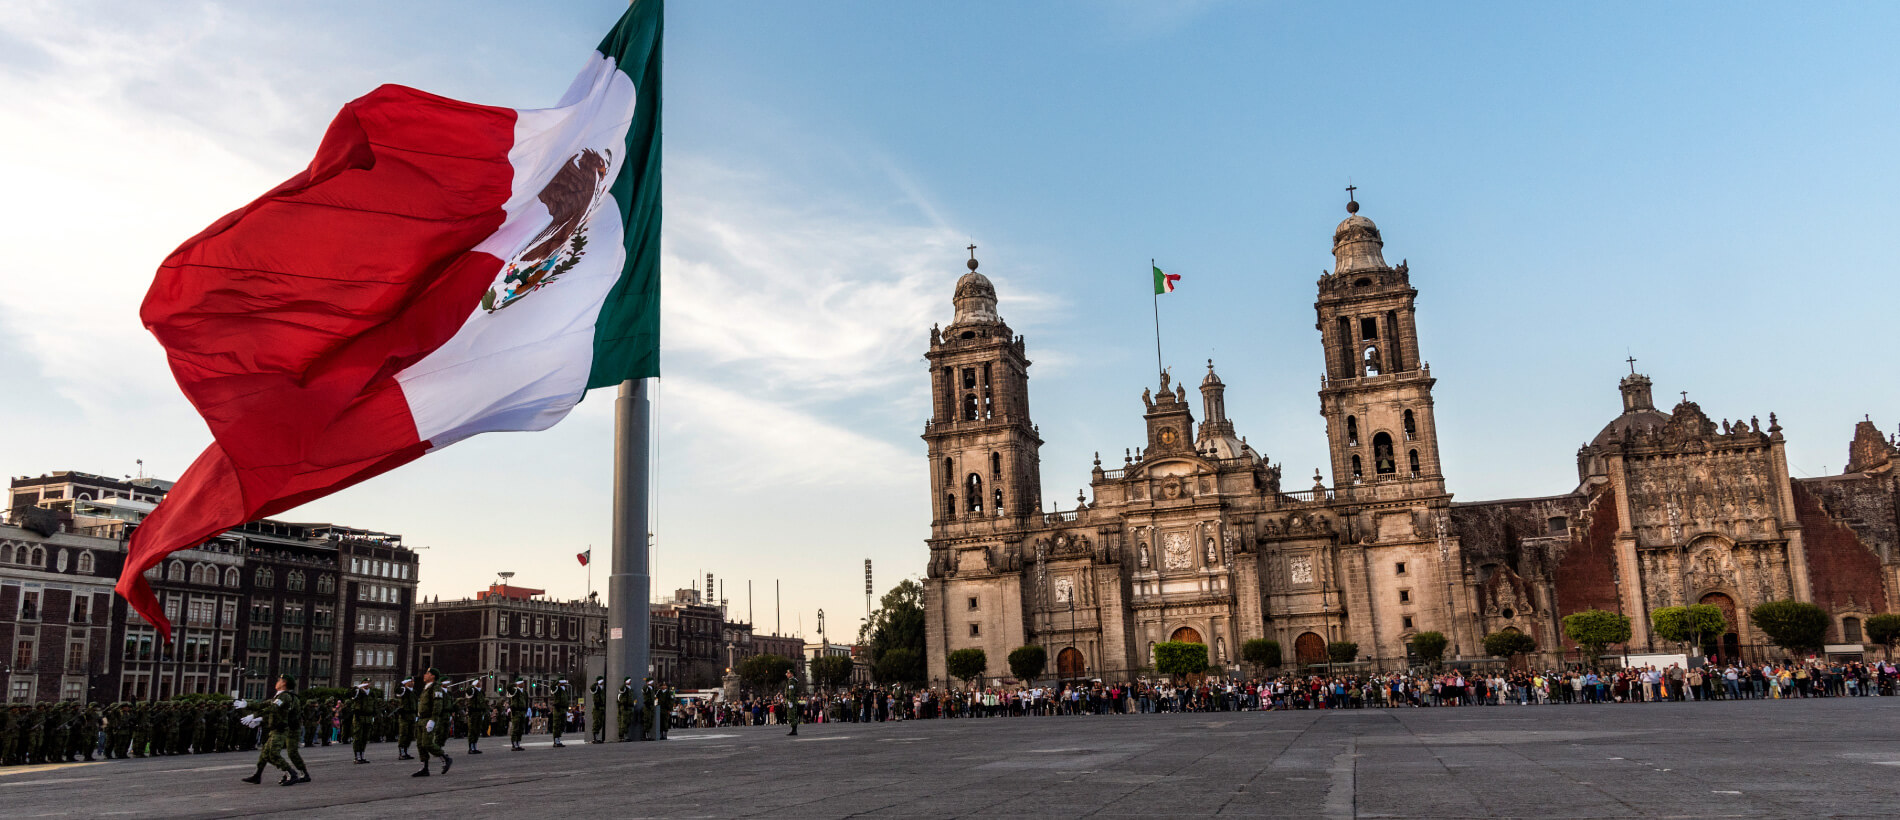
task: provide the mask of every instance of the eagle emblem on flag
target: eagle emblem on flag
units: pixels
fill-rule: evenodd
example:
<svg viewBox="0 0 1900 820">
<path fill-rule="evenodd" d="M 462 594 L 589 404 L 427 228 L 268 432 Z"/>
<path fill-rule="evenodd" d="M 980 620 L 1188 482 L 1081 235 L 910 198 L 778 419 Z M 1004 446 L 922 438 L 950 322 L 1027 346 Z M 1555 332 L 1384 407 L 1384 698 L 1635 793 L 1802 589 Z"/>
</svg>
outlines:
<svg viewBox="0 0 1900 820">
<path fill-rule="evenodd" d="M 482 310 L 494 313 L 551 284 L 574 267 L 586 253 L 588 223 L 611 183 L 611 150 L 597 151 L 589 147 L 570 157 L 537 196 L 551 215 L 551 223 L 530 241 L 526 250 L 507 264 L 496 281 L 481 299 Z"/>
</svg>

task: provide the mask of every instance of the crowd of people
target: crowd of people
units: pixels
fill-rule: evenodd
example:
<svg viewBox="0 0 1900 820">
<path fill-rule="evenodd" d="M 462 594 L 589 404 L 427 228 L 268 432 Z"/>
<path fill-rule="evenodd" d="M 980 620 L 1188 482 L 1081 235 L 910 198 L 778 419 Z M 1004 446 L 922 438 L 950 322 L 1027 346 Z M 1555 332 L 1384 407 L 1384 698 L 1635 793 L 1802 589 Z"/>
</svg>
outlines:
<svg viewBox="0 0 1900 820">
<path fill-rule="evenodd" d="M 1529 670 L 1483 673 L 1457 671 L 1373 674 L 1285 674 L 1242 680 L 1208 679 L 1192 683 L 1157 680 L 1111 683 L 1098 680 L 1044 686 L 908 689 L 901 687 L 859 687 L 798 700 L 799 716 L 803 722 L 866 722 L 895 720 L 1270 710 L 1444 707 L 1491 705 L 1606 704 L 1682 701 L 1888 696 L 1900 695 L 1900 668 L 1889 661 L 1834 663 L 1707 664 L 1691 668 L 1678 665 L 1600 670 Z M 677 726 L 710 728 L 785 723 L 786 697 L 775 695 L 728 702 L 693 701 L 682 705 L 674 720 Z"/>
</svg>

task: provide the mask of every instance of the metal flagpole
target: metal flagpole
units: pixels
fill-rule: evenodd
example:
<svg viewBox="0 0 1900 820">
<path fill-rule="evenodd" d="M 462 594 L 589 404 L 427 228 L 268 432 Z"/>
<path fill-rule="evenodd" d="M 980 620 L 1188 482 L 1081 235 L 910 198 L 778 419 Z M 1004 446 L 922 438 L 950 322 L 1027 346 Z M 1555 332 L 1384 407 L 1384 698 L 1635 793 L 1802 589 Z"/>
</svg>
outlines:
<svg viewBox="0 0 1900 820">
<path fill-rule="evenodd" d="M 1159 292 L 1157 291 L 1152 296 L 1154 311 L 1158 375 L 1166 371 L 1163 363 L 1158 313 L 1158 300 Z M 1155 261 L 1151 258 L 1151 275 L 1156 266 Z"/>
<path fill-rule="evenodd" d="M 649 600 L 650 580 L 647 570 L 650 513 L 649 504 L 649 405 L 646 379 L 622 381 L 615 405 L 615 447 L 612 562 L 608 588 L 609 595 L 607 676 L 617 684 L 627 678 L 641 679 L 649 673 Z M 616 738 L 627 737 L 631 726 L 617 726 Z M 618 724 L 619 710 L 609 710 Z"/>
</svg>

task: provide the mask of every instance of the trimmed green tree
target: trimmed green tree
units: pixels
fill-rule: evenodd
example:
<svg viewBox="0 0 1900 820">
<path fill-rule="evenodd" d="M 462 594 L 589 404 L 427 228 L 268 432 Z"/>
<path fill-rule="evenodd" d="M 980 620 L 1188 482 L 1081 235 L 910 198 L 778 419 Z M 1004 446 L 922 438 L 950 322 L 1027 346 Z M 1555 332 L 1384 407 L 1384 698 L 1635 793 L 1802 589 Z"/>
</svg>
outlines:
<svg viewBox="0 0 1900 820">
<path fill-rule="evenodd" d="M 923 587 L 914 579 L 905 579 L 881 597 L 879 608 L 860 630 L 859 643 L 868 646 L 873 663 L 881 661 L 887 652 L 897 649 L 907 649 L 915 653 L 918 658 L 924 657 L 927 651 L 925 640 L 925 613 L 923 605 Z M 921 681 L 925 675 L 920 672 L 914 680 Z"/>
<path fill-rule="evenodd" d="M 1825 610 L 1814 604 L 1790 600 L 1764 602 L 1749 611 L 1750 620 L 1770 641 L 1792 653 L 1813 652 L 1822 648 L 1830 620 Z"/>
<path fill-rule="evenodd" d="M 1023 681 L 1029 681 L 1041 675 L 1046 667 L 1048 656 L 1045 648 L 1037 645 L 1026 645 L 1013 650 L 1006 659 L 1014 676 Z"/>
<path fill-rule="evenodd" d="M 1486 636 L 1483 640 L 1484 649 L 1488 655 L 1509 659 L 1516 655 L 1537 651 L 1537 643 L 1530 635 L 1514 630 L 1502 630 Z"/>
<path fill-rule="evenodd" d="M 1358 644 L 1354 642 L 1340 641 L 1327 644 L 1328 658 L 1334 663 L 1350 663 L 1354 661 L 1358 652 Z"/>
<path fill-rule="evenodd" d="M 820 686 L 836 688 L 850 684 L 855 664 L 854 659 L 848 656 L 836 655 L 816 657 L 809 662 L 813 683 Z"/>
<path fill-rule="evenodd" d="M 1863 629 L 1868 640 L 1884 648 L 1889 659 L 1892 657 L 1895 644 L 1900 642 L 1900 614 L 1886 613 L 1872 616 L 1866 619 Z"/>
<path fill-rule="evenodd" d="M 882 657 L 876 661 L 873 667 L 873 676 L 877 682 L 885 684 L 914 684 L 924 682 L 926 675 L 926 668 L 922 654 L 908 648 L 894 647 L 886 651 Z"/>
<path fill-rule="evenodd" d="M 1244 642 L 1242 646 L 1242 659 L 1265 669 L 1278 668 L 1282 662 L 1282 654 L 1281 645 L 1276 641 L 1268 639 L 1251 639 Z"/>
<path fill-rule="evenodd" d="M 786 673 L 794 668 L 792 661 L 780 655 L 767 653 L 753 656 L 742 661 L 738 670 L 741 680 L 757 692 L 771 692 L 782 682 Z"/>
<path fill-rule="evenodd" d="M 1435 631 L 1428 631 L 1415 634 L 1412 639 L 1413 650 L 1420 661 L 1433 666 L 1438 665 L 1442 660 L 1444 652 L 1449 642 L 1447 637 L 1443 633 Z"/>
<path fill-rule="evenodd" d="M 974 682 L 985 674 L 988 663 L 986 654 L 983 649 L 970 648 L 951 651 L 946 659 L 946 668 L 949 675 L 964 682 L 966 686 L 973 686 Z"/>
<path fill-rule="evenodd" d="M 1691 643 L 1699 647 L 1706 646 L 1709 637 L 1723 633 L 1727 627 L 1726 619 L 1720 607 L 1707 604 L 1698 604 L 1684 607 L 1680 606 L 1665 607 L 1652 611 L 1650 617 L 1653 633 L 1662 640 L 1678 643 Z"/>
<path fill-rule="evenodd" d="M 1154 644 L 1156 668 L 1159 672 L 1177 677 L 1199 673 L 1207 669 L 1208 665 L 1207 645 L 1201 643 L 1169 641 Z"/>
<path fill-rule="evenodd" d="M 1585 610 L 1564 617 L 1562 621 L 1564 635 L 1584 651 L 1587 661 L 1594 665 L 1608 645 L 1628 642 L 1631 636 L 1631 623 L 1627 616 L 1602 610 Z"/>
</svg>

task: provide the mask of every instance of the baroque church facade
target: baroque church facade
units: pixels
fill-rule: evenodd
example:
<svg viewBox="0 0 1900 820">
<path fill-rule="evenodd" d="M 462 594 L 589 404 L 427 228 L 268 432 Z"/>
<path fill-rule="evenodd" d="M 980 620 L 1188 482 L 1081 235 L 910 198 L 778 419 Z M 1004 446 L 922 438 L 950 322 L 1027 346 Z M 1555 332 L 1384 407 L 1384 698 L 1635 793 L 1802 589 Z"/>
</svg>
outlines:
<svg viewBox="0 0 1900 820">
<path fill-rule="evenodd" d="M 1746 609 L 1769 599 L 1810 600 L 1830 610 L 1837 642 L 1858 642 L 1860 618 L 1900 608 L 1900 448 L 1868 422 L 1855 432 L 1854 461 L 1842 476 L 1791 480 L 1777 422 L 1713 422 L 1687 399 L 1667 414 L 1652 406 L 1649 378 L 1633 373 L 1622 381 L 1623 412 L 1578 452 L 1579 487 L 1563 496 L 1454 504 L 1441 469 L 1430 370 L 1420 349 L 1409 265 L 1385 263 L 1380 229 L 1352 203 L 1333 235 L 1334 269 L 1320 277 L 1315 308 L 1326 366 L 1319 397 L 1329 443 L 1332 478 L 1292 479 L 1235 432 L 1212 361 L 1199 385 L 1199 422 L 1187 388 L 1166 373 L 1142 397 L 1148 444 L 1106 468 L 1097 455 L 1089 491 L 1069 511 L 1049 512 L 1041 496 L 1040 431 L 1030 416 L 1028 347 L 997 313 L 997 291 L 972 258 L 953 295 L 953 321 L 930 332 L 933 415 L 926 425 L 933 514 L 925 586 L 929 677 L 945 683 L 950 651 L 983 648 L 992 678 L 1008 676 L 1007 653 L 1028 643 L 1045 647 L 1060 678 L 1128 679 L 1151 667 L 1155 642 L 1204 642 L 1216 667 L 1238 668 L 1241 643 L 1258 637 L 1279 641 L 1288 665 L 1324 663 L 1331 643 L 1354 643 L 1358 660 L 1384 670 L 1408 666 L 1413 635 L 1427 630 L 1448 636 L 1447 659 L 1480 657 L 1483 636 L 1506 628 L 1531 634 L 1550 663 L 1566 649 L 1558 622 L 1570 612 L 1601 607 L 1632 615 L 1631 652 L 1661 647 L 1647 633 L 1647 612 L 1663 606 L 1707 602 L 1723 607 L 1733 629 L 1713 649 L 1738 651 L 1764 642 L 1746 623 Z"/>
</svg>

